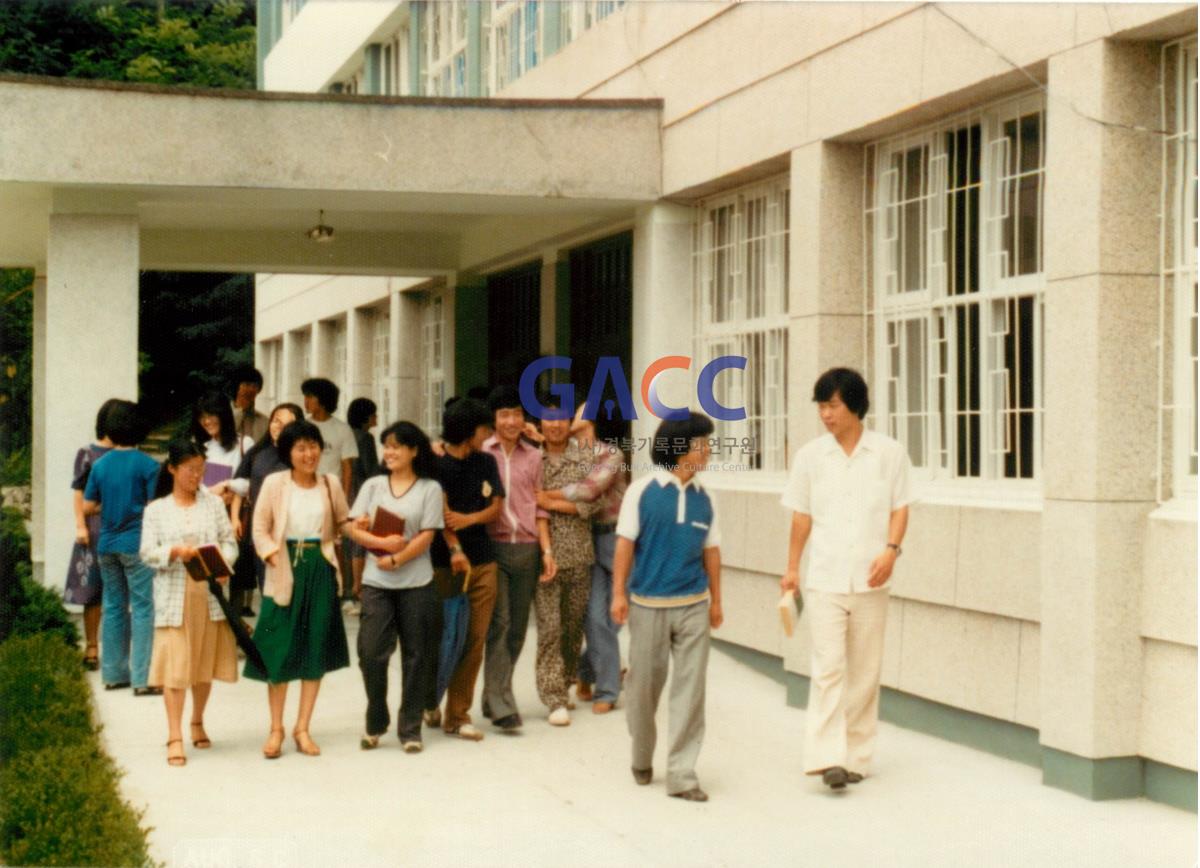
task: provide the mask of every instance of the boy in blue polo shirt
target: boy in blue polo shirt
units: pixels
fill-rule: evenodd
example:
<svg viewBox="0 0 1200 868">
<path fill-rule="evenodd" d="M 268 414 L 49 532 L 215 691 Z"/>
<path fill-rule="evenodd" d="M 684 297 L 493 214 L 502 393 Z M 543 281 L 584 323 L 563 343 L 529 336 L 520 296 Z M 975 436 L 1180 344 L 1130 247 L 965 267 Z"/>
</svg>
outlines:
<svg viewBox="0 0 1200 868">
<path fill-rule="evenodd" d="M 619 625 L 628 620 L 631 638 L 626 717 L 632 740 L 632 773 L 638 785 L 650 784 L 656 736 L 655 713 L 671 665 L 673 670 L 669 707 L 668 795 L 690 801 L 705 802 L 709 796 L 700 788 L 694 769 L 704 733 L 706 675 L 710 629 L 721 626 L 720 556 L 715 504 L 695 477 L 708 461 L 713 422 L 702 414 L 690 413 L 687 419 L 663 421 L 656 432 L 652 454 L 656 470 L 630 484 L 620 510 L 613 570 L 612 619 Z"/>
</svg>

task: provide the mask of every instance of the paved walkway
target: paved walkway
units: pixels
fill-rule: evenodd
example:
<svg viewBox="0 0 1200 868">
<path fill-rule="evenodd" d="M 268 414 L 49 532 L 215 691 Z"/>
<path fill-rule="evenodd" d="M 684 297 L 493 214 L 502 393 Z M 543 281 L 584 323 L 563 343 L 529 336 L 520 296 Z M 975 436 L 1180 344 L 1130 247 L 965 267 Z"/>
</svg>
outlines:
<svg viewBox="0 0 1200 868">
<path fill-rule="evenodd" d="M 661 745 L 651 787 L 636 787 L 629 773 L 629 743 L 621 711 L 598 718 L 582 705 L 569 728 L 551 728 L 533 690 L 532 629 L 518 672 L 517 695 L 527 723 L 521 736 L 502 736 L 486 725 L 483 743 L 462 742 L 427 730 L 425 752 L 406 756 L 392 736 L 374 753 L 358 750 L 365 701 L 356 667 L 326 677 L 311 732 L 324 751 L 318 759 L 302 756 L 289 741 L 282 759 L 268 762 L 259 753 L 268 728 L 265 687 L 249 680 L 215 686 L 206 724 L 215 746 L 206 752 L 189 748 L 186 768 L 169 768 L 165 761 L 165 716 L 160 699 L 105 692 L 92 676 L 108 749 L 127 773 L 123 791 L 135 805 L 145 806 L 155 856 L 170 866 L 620 866 L 1090 866 L 1188 866 L 1196 863 L 1196 815 L 1142 800 L 1095 803 L 1042 786 L 1039 770 L 886 724 L 881 726 L 878 774 L 839 797 L 802 775 L 798 754 L 804 711 L 787 707 L 779 684 L 715 650 L 710 659 L 707 735 L 697 771 L 712 800 L 700 806 L 665 797 Z M 286 719 L 290 730 L 299 694 L 292 687 Z M 397 696 L 398 664 L 393 663 L 393 696 Z M 357 618 L 348 618 L 352 650 Z"/>
</svg>

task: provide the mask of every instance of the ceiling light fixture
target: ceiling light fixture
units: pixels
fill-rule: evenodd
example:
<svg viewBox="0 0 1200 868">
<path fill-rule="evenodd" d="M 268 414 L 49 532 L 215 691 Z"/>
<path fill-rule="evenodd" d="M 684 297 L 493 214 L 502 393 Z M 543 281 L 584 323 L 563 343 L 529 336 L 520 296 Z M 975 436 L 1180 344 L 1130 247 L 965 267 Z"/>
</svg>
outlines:
<svg viewBox="0 0 1200 868">
<path fill-rule="evenodd" d="M 324 223 L 324 212 L 320 209 L 319 214 L 318 224 L 309 229 L 306 233 L 309 239 L 319 243 L 325 243 L 333 241 L 334 231 L 333 227 Z"/>
</svg>

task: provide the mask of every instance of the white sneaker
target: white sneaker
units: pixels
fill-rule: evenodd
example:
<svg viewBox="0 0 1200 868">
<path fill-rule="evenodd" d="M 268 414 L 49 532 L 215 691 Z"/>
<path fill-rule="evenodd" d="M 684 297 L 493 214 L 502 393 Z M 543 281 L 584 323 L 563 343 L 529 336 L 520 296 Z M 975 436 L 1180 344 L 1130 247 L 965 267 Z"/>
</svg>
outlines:
<svg viewBox="0 0 1200 868">
<path fill-rule="evenodd" d="M 480 741 L 484 738 L 484 734 L 470 723 L 460 725 L 457 729 L 446 733 L 465 740 L 476 741 Z"/>
<path fill-rule="evenodd" d="M 566 726 L 570 724 L 570 716 L 567 707 L 560 706 L 551 711 L 549 718 L 549 724 L 556 726 Z"/>
</svg>

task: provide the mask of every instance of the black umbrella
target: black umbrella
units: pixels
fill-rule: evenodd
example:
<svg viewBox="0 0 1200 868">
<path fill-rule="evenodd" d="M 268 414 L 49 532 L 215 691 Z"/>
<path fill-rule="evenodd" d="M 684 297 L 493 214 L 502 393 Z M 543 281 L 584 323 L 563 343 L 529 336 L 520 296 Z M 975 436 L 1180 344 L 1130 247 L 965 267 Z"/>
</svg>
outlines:
<svg viewBox="0 0 1200 868">
<path fill-rule="evenodd" d="M 185 567 L 193 580 L 206 582 L 210 592 L 216 599 L 222 611 L 238 645 L 245 653 L 248 659 L 265 672 L 266 664 L 239 613 L 234 613 L 219 584 L 217 578 L 231 575 L 224 561 L 217 553 L 218 562 L 209 564 L 202 555 L 185 562 Z"/>
</svg>

